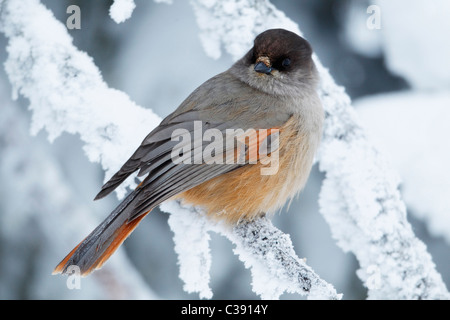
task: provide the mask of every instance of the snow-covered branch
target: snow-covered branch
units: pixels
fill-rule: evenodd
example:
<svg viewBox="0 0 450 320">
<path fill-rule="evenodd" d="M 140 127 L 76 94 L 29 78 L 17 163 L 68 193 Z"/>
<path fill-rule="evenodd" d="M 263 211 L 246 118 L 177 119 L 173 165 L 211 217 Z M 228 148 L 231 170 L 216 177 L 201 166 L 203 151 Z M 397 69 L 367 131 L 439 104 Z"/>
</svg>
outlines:
<svg viewBox="0 0 450 320">
<path fill-rule="evenodd" d="M 209 284 L 209 278 L 208 274 L 211 263 L 211 259 L 208 242 L 210 238 L 208 232 L 214 232 L 224 236 L 236 246 L 234 252 L 244 264 L 246 268 L 251 269 L 253 291 L 265 299 L 278 299 L 284 293 L 297 293 L 307 295 L 309 299 L 341 299 L 342 295 L 336 293 L 334 288 L 319 277 L 306 263 L 304 259 L 298 258 L 294 250 L 290 237 L 279 230 L 266 218 L 261 218 L 251 222 L 242 223 L 234 227 L 222 223 L 218 223 L 210 220 L 196 208 L 185 207 L 177 202 L 168 202 L 161 206 L 162 210 L 170 213 L 169 224 L 175 235 L 175 249 L 179 256 L 180 276 L 185 283 L 185 291 L 190 292 L 198 292 L 202 298 L 211 298 L 212 294 Z"/>
<path fill-rule="evenodd" d="M 378 40 L 373 42 L 376 52 L 383 55 L 389 70 L 405 79 L 412 88 L 404 91 L 365 97 L 354 102 L 355 107 L 366 131 L 380 146 L 389 157 L 402 179 L 402 194 L 410 213 L 425 223 L 431 234 L 436 237 L 445 237 L 450 244 L 450 172 L 447 167 L 450 162 L 450 150 L 447 139 L 450 135 L 448 120 L 450 116 L 450 74 L 449 70 L 450 42 L 442 42 L 442 30 L 450 30 L 450 21 L 445 13 L 450 11 L 450 1 L 435 1 L 433 10 L 423 1 L 408 1 L 407 13 L 398 9 L 405 5 L 405 1 L 396 1 L 376 0 L 383 13 L 383 28 L 374 34 Z M 357 41 L 361 46 L 367 46 L 367 31 L 365 35 L 352 42 L 354 50 Z M 356 22 L 350 17 L 347 30 L 359 29 Z M 396 28 L 400 24 L 405 27 Z"/>
<path fill-rule="evenodd" d="M 328 74 L 322 71 L 323 83 L 321 92 L 327 114 L 324 136 L 320 152 L 320 169 L 326 172 L 319 200 L 321 211 L 330 226 L 333 236 L 344 251 L 351 251 L 356 255 L 361 267 L 358 274 L 369 290 L 369 298 L 378 299 L 446 299 L 450 297 L 439 273 L 435 270 L 435 266 L 425 246 L 414 234 L 406 216 L 406 209 L 399 192 L 399 178 L 386 160 L 367 138 L 365 133 L 358 123 L 355 112 L 343 90 L 334 84 Z"/>
<path fill-rule="evenodd" d="M 28 124 L 22 110 L 15 104 L 10 101 L 5 84 L 0 78 L 0 178 L 3 183 L 0 186 L 1 209 L 0 220 L 0 238 L 9 240 L 2 248 L 0 283 L 3 298 L 14 299 L 29 296 L 40 299 L 66 298 L 71 299 L 79 297 L 81 290 L 68 290 L 65 278 L 58 281 L 49 281 L 51 271 L 62 252 L 89 232 L 97 223 L 93 210 L 79 201 L 78 194 L 66 181 L 62 169 L 53 157 L 48 145 L 30 137 Z M 103 274 L 96 274 L 90 279 L 80 280 L 80 289 L 90 288 L 83 291 L 83 297 L 91 299 L 157 299 L 156 295 L 150 290 L 141 276 L 129 261 L 123 252 L 119 252 L 117 258 L 107 265 Z M 27 281 L 27 288 L 14 289 L 11 283 L 22 283 Z"/>
<path fill-rule="evenodd" d="M 0 30 L 9 38 L 7 50 L 9 56 L 4 65 L 13 88 L 13 97 L 17 98 L 19 93 L 29 99 L 32 112 L 31 132 L 35 134 L 45 128 L 51 141 L 64 132 L 78 135 L 85 144 L 84 149 L 90 161 L 100 162 L 106 173 L 106 178 L 112 176 L 140 143 L 142 138 L 162 120 L 151 111 L 138 106 L 123 92 L 109 88 L 102 78 L 100 72 L 88 55 L 73 46 L 72 39 L 64 26 L 54 18 L 53 14 L 36 0 L 20 1 L 9 1 L 3 0 L 1 10 Z M 135 181 L 131 177 L 118 190 L 119 198 L 125 194 L 126 187 L 135 186 Z"/>
<path fill-rule="evenodd" d="M 17 98 L 19 93 L 30 101 L 30 108 L 33 112 L 32 123 L 32 132 L 36 133 L 45 127 L 51 141 L 64 132 L 78 134 L 85 145 L 84 150 L 91 161 L 100 162 L 105 170 L 107 178 L 118 169 L 148 132 L 159 123 L 160 118 L 150 111 L 136 105 L 122 92 L 109 88 L 103 80 L 98 69 L 90 57 L 73 46 L 71 38 L 65 29 L 38 0 L 15 1 L 11 0 L 0 0 L 0 29 L 7 37 L 9 41 L 7 49 L 9 55 L 5 67 L 14 90 L 13 96 Z M 231 230 L 226 230 L 204 221 L 196 225 L 202 215 L 196 214 L 191 218 L 177 205 L 168 210 L 172 215 L 183 214 L 181 220 L 189 227 L 182 230 L 201 228 L 214 230 L 227 236 L 237 246 L 236 251 L 241 259 L 252 268 L 254 290 L 264 297 L 278 297 L 283 291 L 308 293 L 315 298 L 339 298 L 333 288 L 318 277 L 302 260 L 297 258 L 288 237 L 273 227 L 269 221 L 263 219 L 252 225 L 243 225 Z M 186 255 L 187 251 L 182 251 L 179 259 L 191 259 L 190 267 L 198 265 L 197 275 L 204 277 L 198 280 L 204 284 L 209 270 L 208 262 L 202 268 L 202 261 L 194 262 L 198 255 Z M 123 195 L 127 186 L 134 187 L 135 181 L 131 177 L 119 191 L 119 196 Z M 205 297 L 212 296 L 205 287 L 198 291 Z M 270 234 L 271 239 L 259 238 L 255 235 Z M 206 232 L 201 232 L 206 236 L 200 240 L 204 243 L 208 240 Z M 175 236 L 176 245 L 180 243 L 177 239 L 181 232 L 177 232 Z M 210 260 L 207 252 L 200 258 Z M 209 249 L 192 248 L 204 253 Z M 264 281 L 271 285 L 262 287 Z M 125 17 L 119 13 L 116 17 Z M 256 244 L 265 244 L 261 247 Z"/>
<path fill-rule="evenodd" d="M 212 1 L 208 0 L 190 0 L 197 18 L 197 23 L 200 28 L 200 38 L 205 51 L 211 58 L 218 59 L 221 55 L 221 47 L 224 46 L 225 50 L 236 60 L 242 57 L 253 45 L 253 41 L 256 35 L 268 29 L 283 27 L 283 28 L 300 34 L 300 31 L 296 23 L 287 18 L 285 14 L 277 9 L 267 0 L 252 0 L 240 1 L 230 0 L 220 1 L 216 0 Z"/>
<path fill-rule="evenodd" d="M 134 0 L 114 0 L 113 4 L 111 5 L 109 13 L 110 13 L 110 17 L 117 23 L 121 23 L 124 22 L 130 18 L 136 6 Z"/>
</svg>

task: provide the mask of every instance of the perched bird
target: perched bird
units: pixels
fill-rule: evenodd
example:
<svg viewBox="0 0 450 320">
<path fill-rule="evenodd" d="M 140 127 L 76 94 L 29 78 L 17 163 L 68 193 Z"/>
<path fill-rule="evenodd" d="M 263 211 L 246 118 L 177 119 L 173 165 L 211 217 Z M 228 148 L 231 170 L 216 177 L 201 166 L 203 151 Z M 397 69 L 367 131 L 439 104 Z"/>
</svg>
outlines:
<svg viewBox="0 0 450 320">
<path fill-rule="evenodd" d="M 322 133 L 323 111 L 316 89 L 318 82 L 318 74 L 312 58 L 312 48 L 306 40 L 294 33 L 281 29 L 270 29 L 256 36 L 253 48 L 226 71 L 211 78 L 190 94 L 184 102 L 144 139 L 140 146 L 116 174 L 103 186 L 96 199 L 102 198 L 109 194 L 129 176 L 139 170 L 139 176 L 147 175 L 135 190 L 131 192 L 113 212 L 59 263 L 53 273 L 66 273 L 69 266 L 79 266 L 82 276 L 100 268 L 151 210 L 167 199 L 178 199 L 201 208 L 212 218 L 225 220 L 232 225 L 277 211 L 303 188 L 308 178 Z M 235 144 L 225 144 L 222 152 L 215 150 L 214 156 L 225 159 L 225 151 L 234 151 L 235 155 L 226 159 L 235 161 L 209 163 L 202 161 L 174 161 L 174 148 L 180 145 L 180 136 L 173 133 L 177 131 L 192 133 L 196 123 L 203 123 L 203 130 L 211 129 L 224 133 L 231 128 L 266 130 L 266 134 L 256 134 L 256 141 L 246 140 L 244 149 L 237 148 Z M 189 160 L 195 158 L 205 150 L 206 142 L 203 136 L 194 134 L 191 143 L 184 143 L 183 150 L 191 151 Z M 262 174 L 262 170 L 266 165 L 262 160 L 276 153 L 277 170 L 270 174 Z M 251 145 L 258 147 L 256 154 L 250 155 Z M 277 141 L 270 139 L 274 132 L 278 133 Z M 269 149 L 264 153 L 259 150 L 264 144 Z M 236 161 L 240 156 L 244 161 Z"/>
</svg>

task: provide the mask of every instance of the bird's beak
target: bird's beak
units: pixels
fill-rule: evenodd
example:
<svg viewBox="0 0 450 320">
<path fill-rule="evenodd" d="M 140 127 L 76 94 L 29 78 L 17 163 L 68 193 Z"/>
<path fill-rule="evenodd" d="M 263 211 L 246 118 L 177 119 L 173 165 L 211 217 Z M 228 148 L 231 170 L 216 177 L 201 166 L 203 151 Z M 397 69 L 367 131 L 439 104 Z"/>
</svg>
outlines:
<svg viewBox="0 0 450 320">
<path fill-rule="evenodd" d="M 271 64 L 269 58 L 267 57 L 261 57 L 257 59 L 254 69 L 256 72 L 266 74 L 270 74 L 272 70 Z"/>
</svg>

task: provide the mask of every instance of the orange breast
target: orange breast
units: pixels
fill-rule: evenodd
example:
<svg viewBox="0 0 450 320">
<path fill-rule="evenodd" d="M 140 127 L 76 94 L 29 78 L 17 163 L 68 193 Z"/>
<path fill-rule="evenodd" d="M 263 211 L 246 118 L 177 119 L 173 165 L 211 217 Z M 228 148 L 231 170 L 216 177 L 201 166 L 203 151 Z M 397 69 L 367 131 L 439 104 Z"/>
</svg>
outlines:
<svg viewBox="0 0 450 320">
<path fill-rule="evenodd" d="M 310 171 L 314 153 L 310 151 L 308 137 L 298 129 L 297 122 L 293 117 L 287 123 L 280 128 L 279 144 L 278 171 L 275 175 L 262 175 L 261 170 L 264 165 L 260 163 L 247 165 L 241 168 L 214 178 L 177 196 L 177 198 L 182 198 L 186 203 L 202 207 L 210 217 L 224 220 L 233 224 L 237 223 L 241 220 L 250 220 L 260 215 L 272 213 L 279 209 L 290 199 L 296 195 L 305 184 Z"/>
</svg>

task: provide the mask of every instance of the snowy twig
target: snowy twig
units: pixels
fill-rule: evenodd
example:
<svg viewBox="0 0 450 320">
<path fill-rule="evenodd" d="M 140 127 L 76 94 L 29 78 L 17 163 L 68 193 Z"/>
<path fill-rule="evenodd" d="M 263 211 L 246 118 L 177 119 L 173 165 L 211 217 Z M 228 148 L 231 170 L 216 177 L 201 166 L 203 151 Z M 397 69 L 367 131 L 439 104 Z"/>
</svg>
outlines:
<svg viewBox="0 0 450 320">
<path fill-rule="evenodd" d="M 116 23 L 120 23 L 124 22 L 130 18 L 136 6 L 134 0 L 114 0 L 113 4 L 111 5 L 110 10 L 109 12 L 111 17 Z"/>
<path fill-rule="evenodd" d="M 78 135 L 85 144 L 84 149 L 90 161 L 100 162 L 106 172 L 105 179 L 115 173 L 138 146 L 145 135 L 162 120 L 151 111 L 138 106 L 123 92 L 109 88 L 102 78 L 101 73 L 87 54 L 78 50 L 72 43 L 72 39 L 64 26 L 54 18 L 53 14 L 36 0 L 19 1 L 3 0 L 0 15 L 0 30 L 10 39 L 7 47 L 8 57 L 5 67 L 13 88 L 13 97 L 17 98 L 19 93 L 29 99 L 32 116 L 31 132 L 35 134 L 45 127 L 51 141 L 64 132 Z M 127 187 L 135 187 L 135 181 L 132 177 L 118 188 L 119 198 L 124 195 Z"/>
<path fill-rule="evenodd" d="M 161 120 L 150 111 L 135 105 L 124 93 L 110 88 L 105 84 L 91 58 L 74 47 L 66 30 L 38 0 L 15 1 L 11 0 L 2 0 L 1 4 L 0 21 L 0 29 L 9 39 L 8 52 L 9 56 L 5 66 L 16 97 L 19 93 L 30 100 L 30 108 L 33 112 L 32 132 L 36 133 L 43 128 L 47 129 L 50 139 L 54 139 L 64 131 L 79 135 L 85 143 L 85 151 L 91 161 L 100 161 L 108 176 L 120 167 L 146 134 Z M 255 225 L 261 232 L 265 229 L 275 237 L 270 239 L 271 243 L 280 243 L 269 251 L 256 251 L 255 242 L 248 242 L 248 238 L 243 238 L 242 231 L 247 229 L 243 226 L 232 231 L 220 230 L 236 244 L 240 258 L 253 267 L 252 271 L 261 277 L 263 269 L 267 269 L 266 277 L 259 279 L 254 276 L 254 289 L 265 297 L 277 297 L 285 290 L 305 293 L 313 292 L 315 298 L 339 298 L 332 287 L 321 280 L 299 259 L 295 256 L 292 245 L 283 234 L 267 222 L 263 224 Z M 194 253 L 186 255 L 189 251 L 180 252 L 180 259 L 189 263 L 190 268 L 198 266 L 197 274 L 203 277 L 200 281 L 208 278 L 209 265 L 195 260 L 199 255 Z M 167 210 L 173 215 L 183 212 L 182 221 L 189 226 L 181 231 L 194 231 L 205 226 L 205 230 L 210 230 L 214 224 L 203 222 L 199 225 L 178 206 Z M 273 284 L 279 281 L 283 284 L 275 292 L 264 292 L 256 285 L 257 281 L 266 282 Z M 203 252 L 202 259 L 206 261 L 210 259 L 208 251 L 191 246 L 191 251 Z M 269 256 L 279 259 L 282 252 L 285 263 L 277 267 Z M 207 244 L 208 238 L 205 231 L 197 234 L 205 236 L 199 240 Z M 206 289 L 202 288 L 204 298 L 212 295 Z M 130 178 L 124 186 L 133 186 L 134 181 Z M 180 243 L 176 239 L 180 232 L 175 235 L 176 245 Z M 119 194 L 125 193 L 123 187 Z M 180 273 L 183 275 L 183 264 Z"/>
<path fill-rule="evenodd" d="M 356 255 L 361 267 L 358 274 L 368 289 L 369 298 L 376 299 L 449 299 L 450 296 L 425 246 L 414 234 L 406 216 L 406 208 L 402 200 L 398 189 L 400 181 L 398 175 L 392 170 L 391 166 L 367 138 L 365 133 L 359 124 L 349 99 L 344 90 L 336 85 L 326 70 L 322 69 L 322 83 L 321 94 L 327 114 L 325 124 L 324 135 L 320 152 L 320 169 L 326 173 L 320 196 L 320 210 L 329 224 L 334 237 L 344 251 L 351 251 Z"/>
<path fill-rule="evenodd" d="M 197 17 L 197 23 L 200 28 L 200 39 L 206 53 L 212 58 L 217 59 L 221 56 L 221 48 L 223 44 L 226 51 L 236 60 L 242 57 L 253 45 L 253 39 L 260 33 L 268 29 L 280 27 L 301 34 L 297 24 L 287 18 L 284 13 L 278 10 L 267 0 L 247 0 L 243 1 L 229 0 L 222 1 L 214 0 L 189 0 Z"/>
<path fill-rule="evenodd" d="M 33 298 L 48 299 L 75 298 L 77 290 L 68 290 L 65 277 L 51 283 L 54 287 L 48 289 L 50 273 L 64 250 L 78 241 L 96 225 L 95 212 L 77 199 L 78 192 L 67 183 L 59 164 L 53 157 L 48 145 L 30 137 L 27 118 L 22 110 L 9 100 L 6 90 L 6 84 L 0 78 L 0 177 L 2 181 L 0 188 L 0 197 L 2 201 L 2 208 L 0 216 L 0 235 L 9 239 L 2 250 L 2 273 L 0 277 L 0 285 L 8 291 L 7 297 L 16 298 L 14 291 L 6 284 L 27 282 L 27 290 L 33 291 Z M 107 265 L 103 274 L 97 273 L 90 279 L 80 280 L 79 289 L 91 288 L 82 294 L 84 298 L 101 299 L 106 297 L 110 299 L 155 299 L 159 298 L 150 289 L 123 252 L 119 252 L 117 258 Z M 20 297 L 27 293 L 19 286 Z M 17 248 L 21 248 L 21 254 L 17 254 Z"/>
<path fill-rule="evenodd" d="M 255 221 L 242 223 L 231 230 L 222 228 L 220 232 L 236 245 L 235 253 L 239 255 L 240 260 L 245 263 L 245 267 L 251 267 L 253 282 L 253 291 L 260 295 L 263 299 L 278 299 L 280 295 L 285 292 L 292 293 L 307 294 L 309 299 L 341 299 L 343 294 L 337 294 L 334 288 L 319 277 L 306 263 L 306 259 L 299 259 L 296 255 L 289 236 L 283 233 L 272 225 L 272 223 L 266 218 L 261 218 Z M 256 281 L 256 279 L 265 279 L 262 281 Z"/>
<path fill-rule="evenodd" d="M 212 293 L 210 289 L 208 272 L 211 264 L 211 259 L 209 251 L 209 231 L 223 235 L 233 243 L 236 247 L 234 251 L 247 268 L 251 269 L 253 291 L 265 299 L 277 299 L 285 292 L 307 295 L 311 299 L 341 299 L 342 295 L 338 294 L 332 286 L 321 279 L 310 267 L 306 265 L 305 260 L 298 258 L 295 253 L 289 236 L 281 232 L 266 218 L 261 218 L 251 222 L 247 222 L 231 227 L 226 224 L 209 220 L 198 208 L 184 207 L 177 202 L 168 202 L 161 206 L 162 210 L 170 213 L 169 224 L 174 233 L 175 249 L 179 256 L 180 276 L 185 283 L 185 291 L 190 292 L 198 292 L 202 298 L 212 298 Z"/>
</svg>

